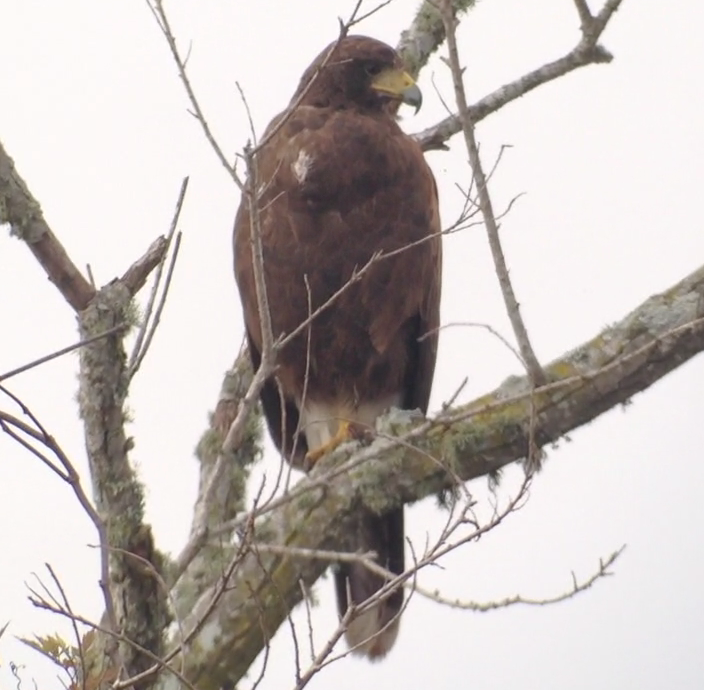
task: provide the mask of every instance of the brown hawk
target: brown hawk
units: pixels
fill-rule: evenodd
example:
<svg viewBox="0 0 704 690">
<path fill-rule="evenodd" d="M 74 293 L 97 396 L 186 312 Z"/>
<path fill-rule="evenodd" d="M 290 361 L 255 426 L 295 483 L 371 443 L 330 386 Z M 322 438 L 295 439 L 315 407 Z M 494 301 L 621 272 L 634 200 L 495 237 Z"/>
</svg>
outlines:
<svg viewBox="0 0 704 690">
<path fill-rule="evenodd" d="M 293 331 L 351 279 L 352 275 L 377 255 L 371 266 L 276 354 L 276 371 L 261 391 L 261 405 L 274 443 L 289 461 L 299 465 L 307 453 L 312 460 L 342 441 L 350 423 L 374 428 L 376 418 L 392 406 L 427 411 L 437 352 L 441 282 L 441 231 L 436 184 L 419 145 L 402 131 L 394 117 L 401 101 L 419 107 L 422 95 L 392 47 L 369 37 L 348 36 L 324 50 L 305 72 L 287 110 L 275 118 L 264 133 L 265 144 L 256 156 L 258 224 L 263 251 L 264 273 L 274 339 Z M 251 243 L 252 221 L 247 199 L 243 198 L 236 217 L 234 235 L 235 272 L 244 314 L 250 355 L 255 369 L 260 365 L 262 347 L 261 318 L 257 305 Z M 396 639 L 404 593 L 400 587 L 382 602 L 351 621 L 345 637 L 354 650 L 373 659 L 385 656 Z M 361 515 L 357 548 L 377 552 L 380 565 L 392 573 L 404 572 L 404 526 L 403 507 L 383 515 Z M 340 616 L 348 609 L 348 593 L 357 605 L 384 586 L 386 579 L 359 564 L 343 564 L 334 574 Z"/>
</svg>

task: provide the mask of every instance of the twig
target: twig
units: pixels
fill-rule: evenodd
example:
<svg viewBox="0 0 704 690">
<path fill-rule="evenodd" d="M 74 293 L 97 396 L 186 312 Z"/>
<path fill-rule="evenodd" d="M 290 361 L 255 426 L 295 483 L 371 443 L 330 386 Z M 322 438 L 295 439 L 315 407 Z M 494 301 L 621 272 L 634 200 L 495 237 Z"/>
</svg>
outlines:
<svg viewBox="0 0 704 690">
<path fill-rule="evenodd" d="M 138 351 L 136 346 L 132 353 L 137 357 L 129 368 L 128 377 L 131 378 L 136 374 L 148 352 L 157 329 L 160 323 L 162 314 L 166 303 L 181 245 L 182 235 L 180 232 L 176 235 L 173 246 L 173 249 L 160 299 L 150 325 L 148 331 L 141 331 L 146 333 L 143 346 Z M 148 318 L 145 314 L 144 326 L 146 327 Z M 159 276 L 155 281 L 159 282 Z M 163 266 L 163 262 L 159 267 Z"/>
<path fill-rule="evenodd" d="M 329 657 L 333 650 L 335 645 L 347 629 L 351 621 L 358 611 L 354 605 L 350 605 L 338 624 L 338 626 L 333 634 L 329 637 L 320 653 L 315 657 L 308 670 L 297 678 L 294 690 L 301 690 L 308 684 L 315 674 L 323 668 L 325 660 Z M 348 596 L 348 602 L 352 598 Z"/>
<path fill-rule="evenodd" d="M 59 579 L 55 573 L 52 567 L 48 562 L 44 564 L 50 574 L 62 598 L 63 604 L 66 610 L 69 615 L 75 638 L 80 662 L 80 674 L 82 690 L 86 690 L 86 666 L 83 645 L 76 621 L 69 600 Z"/>
<path fill-rule="evenodd" d="M 612 16 L 623 0 L 608 0 L 601 11 L 593 21 L 587 34 L 583 33 L 577 45 L 564 56 L 552 62 L 545 64 L 492 92 L 468 108 L 469 119 L 475 124 L 507 104 L 521 97 L 537 87 L 563 76 L 568 73 L 587 65 L 609 63 L 614 58 L 606 49 L 599 45 L 598 41 Z M 453 136 L 462 131 L 462 123 L 457 113 L 422 131 L 412 135 L 425 151 L 446 149 L 446 142 Z"/>
<path fill-rule="evenodd" d="M 36 457 L 63 480 L 69 482 L 69 477 L 59 468 L 43 453 L 12 429 L 11 427 L 15 427 L 36 440 L 43 442 L 42 436 L 32 428 L 4 411 L 0 411 L 0 429 Z"/>
<path fill-rule="evenodd" d="M 315 559 L 333 562 L 346 562 L 351 563 L 364 562 L 377 557 L 375 552 L 371 551 L 363 553 L 349 553 L 320 549 L 313 549 L 264 543 L 252 542 L 248 544 L 253 550 L 280 555 L 285 555 L 309 559 Z"/>
<path fill-rule="evenodd" d="M 168 660 L 163 660 L 148 649 L 142 646 L 120 633 L 98 624 L 76 613 L 71 614 L 59 606 L 53 605 L 35 594 L 35 598 L 30 597 L 30 601 L 34 606 L 71 619 L 88 627 L 132 648 L 137 652 L 147 657 L 154 662 L 156 670 L 165 670 L 172 674 L 189 690 L 196 690 L 193 684 L 183 675 L 179 671 L 168 665 Z M 144 672 L 124 681 L 116 681 L 111 686 L 112 690 L 125 690 L 139 681 L 154 675 L 155 671 L 149 668 L 149 672 Z"/>
<path fill-rule="evenodd" d="M 350 19 L 346 24 L 347 30 L 358 24 L 359 24 L 389 5 L 394 0 L 385 0 L 367 12 L 360 16 L 356 16 L 363 3 L 363 0 L 359 0 L 354 10 L 352 15 L 355 19 Z M 339 21 L 342 25 L 342 20 Z"/>
<path fill-rule="evenodd" d="M 499 236 L 499 231 L 487 185 L 487 180 L 482 167 L 474 130 L 474 125 L 470 118 L 463 83 L 455 32 L 456 20 L 451 0 L 442 0 L 440 7 L 446 34 L 449 56 L 449 61 L 462 128 L 473 176 L 477 185 L 477 191 L 496 271 L 507 312 L 517 340 L 523 362 L 534 387 L 541 385 L 545 382 L 545 375 L 531 345 L 527 330 L 520 314 L 519 307 L 510 279 Z"/>
<path fill-rule="evenodd" d="M 62 356 L 80 348 L 117 333 L 127 328 L 127 324 L 122 323 L 94 336 L 79 341 L 73 344 L 60 349 L 0 375 L 0 381 L 5 381 L 12 377 L 25 372 L 52 360 Z"/>
<path fill-rule="evenodd" d="M 148 332 L 148 327 L 156 302 L 166 260 L 165 252 L 157 268 L 151 292 L 144 313 L 142 326 L 139 330 L 133 348 L 128 367 L 129 377 L 133 378 L 145 357 L 157 326 L 166 300 L 180 244 L 180 233 L 176 240 L 171 259 L 162 296 L 155 315 L 154 322 Z M 185 177 L 182 182 L 169 230 L 166 237 L 167 249 L 171 246 L 178 224 L 189 182 L 189 177 Z"/>
<path fill-rule="evenodd" d="M 257 159 L 253 152 L 252 146 L 248 144 L 245 148 L 244 153 L 247 169 L 247 188 L 245 194 L 250 223 L 250 241 L 257 307 L 260 324 L 262 342 L 260 368 L 264 369 L 268 375 L 273 367 L 274 347 L 274 339 L 266 283 L 266 279 L 261 231 L 261 218 L 258 206 L 259 199 L 258 188 L 258 170 Z"/>
<path fill-rule="evenodd" d="M 182 58 L 176 43 L 176 39 L 164 8 L 162 0 L 147 0 L 147 4 L 154 16 L 160 29 L 166 40 L 173 58 L 176 64 L 178 72 L 197 120 L 207 140 L 223 166 L 235 182 L 241 187 L 241 183 L 233 166 L 227 158 L 212 132 L 198 101 L 186 71 L 186 61 Z"/>
<path fill-rule="evenodd" d="M 623 545 L 605 559 L 600 559 L 598 569 L 582 583 L 578 582 L 573 575 L 572 588 L 556 596 L 541 599 L 529 598 L 517 595 L 500 600 L 481 603 L 477 602 L 454 600 L 449 599 L 429 590 L 416 586 L 415 591 L 420 595 L 442 605 L 450 608 L 480 612 L 486 612 L 516 605 L 539 606 L 547 606 L 570 599 L 592 587 L 597 580 L 613 575 L 609 570 L 627 546 Z"/>
<path fill-rule="evenodd" d="M 107 529 L 102 519 L 91 503 L 82 487 L 79 474 L 61 447 L 56 441 L 46 430 L 29 408 L 16 396 L 0 385 L 0 389 L 18 405 L 24 414 L 28 416 L 38 431 L 30 434 L 35 438 L 43 443 L 56 457 L 66 473 L 63 474 L 36 450 L 28 444 L 22 444 L 46 463 L 65 481 L 70 485 L 79 503 L 94 525 L 97 533 L 100 546 L 101 558 L 101 579 L 100 584 L 103 596 L 108 624 L 112 629 L 117 630 L 117 621 L 112 596 L 109 589 L 109 558 Z M 0 425 L 5 424 L 0 420 Z"/>
<path fill-rule="evenodd" d="M 357 14 L 362 4 L 363 0 L 357 0 L 354 8 L 347 22 L 339 21 L 339 33 L 337 39 L 329 48 L 323 59 L 309 81 L 305 84 L 300 92 L 294 97 L 289 105 L 271 129 L 265 133 L 262 139 L 252 153 L 257 154 L 263 147 L 267 145 L 288 120 L 298 107 L 318 78 L 321 72 L 329 62 L 339 44 L 349 31 L 349 30 L 357 21 Z"/>
<path fill-rule="evenodd" d="M 435 332 L 455 327 L 467 327 L 485 330 L 496 338 L 512 353 L 521 364 L 523 364 L 523 360 L 520 354 L 516 349 L 505 337 L 489 324 L 478 322 L 466 322 L 449 322 L 423 334 L 419 339 L 420 342 Z"/>
</svg>

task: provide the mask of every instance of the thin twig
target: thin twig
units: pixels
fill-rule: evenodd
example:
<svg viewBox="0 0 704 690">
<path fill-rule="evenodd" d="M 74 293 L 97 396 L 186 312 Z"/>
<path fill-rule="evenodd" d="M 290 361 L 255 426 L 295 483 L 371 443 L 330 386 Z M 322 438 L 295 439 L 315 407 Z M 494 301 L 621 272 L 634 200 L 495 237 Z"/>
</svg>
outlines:
<svg viewBox="0 0 704 690">
<path fill-rule="evenodd" d="M 78 628 L 69 600 L 59 579 L 49 563 L 44 564 L 50 574 L 62 598 L 64 606 L 69 615 L 75 638 L 80 662 L 80 674 L 82 690 L 86 690 L 86 666 L 82 640 Z"/>
<path fill-rule="evenodd" d="M 565 55 L 551 62 L 545 64 L 498 88 L 468 108 L 471 121 L 475 124 L 509 103 L 523 96 L 534 89 L 580 68 L 590 65 L 608 63 L 614 58 L 598 41 L 607 24 L 623 0 L 608 0 L 599 14 L 593 20 L 587 33 L 583 31 L 579 43 Z M 458 114 L 453 114 L 420 132 L 411 135 L 421 146 L 424 151 L 437 150 L 447 150 L 446 141 L 462 131 L 462 124 Z"/>
<path fill-rule="evenodd" d="M 444 597 L 438 593 L 417 586 L 415 589 L 418 594 L 430 600 L 450 608 L 480 612 L 486 612 L 516 605 L 539 606 L 545 606 L 555 604 L 570 599 L 592 587 L 598 580 L 613 575 L 609 570 L 623 552 L 627 546 L 623 545 L 605 559 L 600 559 L 598 568 L 594 573 L 581 583 L 573 577 L 571 589 L 553 597 L 543 598 L 530 598 L 519 595 L 508 597 L 498 601 L 478 602 L 455 600 Z"/>
<path fill-rule="evenodd" d="M 308 559 L 324 560 L 331 562 L 341 562 L 352 563 L 363 562 L 370 559 L 375 559 L 377 556 L 375 552 L 371 551 L 363 553 L 348 553 L 328 550 L 286 546 L 282 545 L 252 542 L 247 545 L 254 550 L 279 555 L 297 557 Z"/>
<path fill-rule="evenodd" d="M 469 113 L 463 82 L 463 71 L 460 65 L 455 30 L 456 22 L 452 0 L 442 0 L 440 8 L 445 28 L 449 57 L 449 65 L 451 70 L 459 114 L 473 176 L 477 185 L 477 192 L 497 275 L 508 315 L 514 331 L 524 365 L 534 387 L 542 385 L 547 380 L 531 345 L 527 330 L 520 314 L 519 306 L 510 279 L 499 236 L 499 231 L 487 185 L 487 180 L 481 163 L 473 125 Z"/>
<path fill-rule="evenodd" d="M 87 496 L 81 484 L 79 475 L 71 461 L 56 440 L 51 436 L 24 402 L 0 384 L 0 390 L 10 397 L 30 419 L 39 432 L 30 434 L 36 439 L 43 443 L 56 457 L 65 471 L 65 476 L 35 449 L 27 443 L 22 444 L 47 464 L 65 481 L 70 485 L 79 503 L 94 525 L 97 532 L 101 553 L 101 579 L 100 584 L 103 596 L 108 623 L 113 630 L 117 630 L 117 621 L 112 596 L 109 589 L 109 556 L 107 530 L 105 524 Z M 4 423 L 0 419 L 0 426 L 5 430 Z"/>
<path fill-rule="evenodd" d="M 357 23 L 357 14 L 362 4 L 363 0 L 357 0 L 354 8 L 347 22 L 339 21 L 340 28 L 338 37 L 328 50 L 320 64 L 311 78 L 298 95 L 290 104 L 270 131 L 268 131 L 253 151 L 254 154 L 258 153 L 263 147 L 267 145 L 288 120 L 298 107 L 316 81 L 321 72 L 325 68 L 341 41 L 348 33 L 350 28 Z"/>
<path fill-rule="evenodd" d="M 157 268 L 151 292 L 145 309 L 142 325 L 137 334 L 128 366 L 130 380 L 136 374 L 148 350 L 162 312 L 166 299 L 176 261 L 180 244 L 180 232 L 176 239 L 176 243 L 173 249 L 171 261 L 167 273 L 164 289 L 155 315 L 154 322 L 150 324 L 151 317 L 154 310 L 166 262 L 166 255 L 165 253 Z M 178 223 L 188 187 L 189 177 L 183 179 L 167 236 L 167 248 L 171 247 Z"/>
<path fill-rule="evenodd" d="M 267 292 L 261 229 L 261 218 L 258 206 L 258 162 L 251 146 L 247 145 L 244 152 L 247 168 L 247 175 L 248 179 L 246 195 L 246 202 L 249 213 L 250 227 L 250 241 L 257 307 L 259 317 L 262 343 L 260 367 L 265 369 L 273 365 L 274 345 L 274 339 Z"/>
<path fill-rule="evenodd" d="M 125 690 L 141 680 L 153 676 L 155 672 L 162 669 L 171 673 L 190 690 L 197 690 L 179 671 L 168 665 L 168 659 L 161 659 L 151 651 L 118 632 L 98 624 L 76 613 L 71 614 L 59 606 L 53 605 L 34 593 L 34 598 L 30 597 L 30 601 L 34 606 L 71 619 L 76 621 L 119 642 L 126 644 L 153 661 L 155 670 L 151 668 L 124 681 L 118 681 L 111 685 L 111 690 Z"/>
<path fill-rule="evenodd" d="M 0 381 L 5 381 L 12 377 L 25 372 L 45 363 L 109 336 L 119 332 L 127 328 L 127 324 L 121 323 L 103 332 L 60 349 L 0 375 Z"/>
<path fill-rule="evenodd" d="M 160 323 L 162 314 L 165 307 L 181 245 L 182 234 L 180 231 L 175 237 L 173 245 L 173 249 L 160 299 L 155 311 L 144 340 L 144 345 L 138 351 L 136 345 L 132 353 L 137 357 L 128 371 L 128 375 L 130 379 L 136 374 L 148 352 L 157 329 Z M 146 327 L 148 318 L 145 314 L 144 326 Z"/>
<path fill-rule="evenodd" d="M 180 52 L 176 43 L 176 39 L 164 8 L 162 0 L 147 0 L 147 4 L 154 16 L 160 29 L 166 40 L 177 68 L 180 77 L 197 120 L 207 140 L 223 166 L 235 182 L 242 188 L 242 184 L 233 166 L 227 158 L 212 132 L 191 84 L 186 69 L 186 60 L 182 59 Z"/>
</svg>

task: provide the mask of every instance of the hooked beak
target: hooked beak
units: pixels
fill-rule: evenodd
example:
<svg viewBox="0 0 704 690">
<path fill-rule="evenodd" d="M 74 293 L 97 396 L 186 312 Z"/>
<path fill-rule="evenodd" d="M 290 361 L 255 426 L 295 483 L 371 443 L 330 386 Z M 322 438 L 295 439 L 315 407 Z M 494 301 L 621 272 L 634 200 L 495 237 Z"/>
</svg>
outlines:
<svg viewBox="0 0 704 690">
<path fill-rule="evenodd" d="M 417 114 L 422 104 L 422 93 L 412 77 L 406 72 L 400 69 L 387 69 L 378 74 L 371 83 L 371 87 L 380 93 L 399 100 L 414 107 Z"/>
</svg>

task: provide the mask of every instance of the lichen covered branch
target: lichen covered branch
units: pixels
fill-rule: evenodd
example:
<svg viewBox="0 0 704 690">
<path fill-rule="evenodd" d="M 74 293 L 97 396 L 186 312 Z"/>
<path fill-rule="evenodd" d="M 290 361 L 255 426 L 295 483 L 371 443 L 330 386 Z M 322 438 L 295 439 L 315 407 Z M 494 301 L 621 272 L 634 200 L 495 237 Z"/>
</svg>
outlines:
<svg viewBox="0 0 704 690">
<path fill-rule="evenodd" d="M 544 368 L 549 382 L 535 391 L 526 377 L 513 377 L 491 393 L 471 403 L 445 411 L 437 420 L 420 423 L 405 413 L 392 413 L 381 424 L 382 433 L 370 447 L 346 446 L 333 457 L 324 460 L 288 496 L 253 528 L 258 541 L 294 547 L 286 552 L 269 551 L 246 556 L 209 616 L 203 621 L 203 612 L 210 606 L 217 583 L 204 592 L 183 624 L 187 633 L 197 629 L 191 651 L 184 660 L 186 676 L 204 690 L 219 688 L 226 682 L 236 683 L 302 596 L 300 583 L 310 587 L 326 568 L 323 560 L 295 557 L 295 549 L 344 550 L 350 546 L 346 541 L 360 503 L 382 512 L 400 504 L 413 502 L 451 486 L 454 476 L 463 481 L 486 475 L 527 455 L 530 423 L 534 421 L 534 439 L 542 448 L 646 388 L 704 349 L 704 266 L 672 288 L 646 301 L 622 320 Z M 161 688 L 175 688 L 175 681 L 164 674 L 159 683 Z M 400 436 L 402 443 L 387 437 Z M 408 450 L 411 443 L 419 452 Z"/>
<path fill-rule="evenodd" d="M 86 447 L 96 508 L 106 526 L 110 557 L 110 590 L 114 604 L 116 631 L 157 655 L 162 652 L 162 634 L 169 621 L 165 593 L 159 588 L 157 580 L 134 560 L 124 555 L 128 552 L 134 553 L 149 561 L 160 573 L 163 568 L 161 557 L 154 547 L 150 527 L 144 523 L 144 501 L 143 488 L 130 463 L 128 455 L 132 443 L 125 433 L 126 416 L 125 407 L 128 379 L 127 360 L 122 337 L 113 335 L 91 343 L 80 349 L 79 405 L 84 427 Z M 79 327 L 82 338 L 87 339 L 118 324 L 129 322 L 132 296 L 125 285 L 118 281 L 101 289 L 89 305 L 79 316 Z M 120 643 L 120 661 L 126 672 L 132 674 L 143 670 L 151 661 L 128 644 Z"/>
<path fill-rule="evenodd" d="M 128 391 L 127 362 L 123 342 L 128 327 L 135 323 L 135 311 L 132 300 L 154 269 L 161 263 L 168 246 L 164 238 L 158 238 L 143 256 L 133 263 L 121 278 L 97 291 L 80 273 L 44 219 L 39 204 L 17 172 L 9 156 L 0 145 L 0 221 L 9 223 L 13 233 L 29 247 L 49 277 L 76 313 L 81 340 L 79 351 L 79 406 L 84 428 L 95 510 L 85 504 L 89 514 L 99 527 L 101 551 L 110 568 L 103 568 L 101 585 L 109 598 L 106 608 L 106 626 L 155 655 L 162 654 L 164 632 L 170 620 L 166 604 L 166 594 L 151 573 L 139 565 L 139 560 L 124 554 L 133 554 L 147 560 L 159 574 L 165 569 L 163 559 L 154 546 L 150 527 L 145 524 L 143 488 L 130 463 L 128 455 L 132 442 L 127 436 L 125 403 Z M 100 666 L 112 665 L 111 672 L 130 675 L 144 669 L 151 662 L 132 645 L 103 636 L 88 660 L 91 666 L 97 659 Z"/>
<path fill-rule="evenodd" d="M 440 13 L 435 2 L 424 0 L 421 4 L 409 27 L 402 32 L 396 48 L 412 76 L 416 77 L 427 63 L 430 57 L 442 44 L 446 37 L 444 24 Z M 476 0 L 452 0 L 453 10 L 459 15 L 472 9 L 476 4 Z"/>
<path fill-rule="evenodd" d="M 9 223 L 12 234 L 24 241 L 37 259 L 49 278 L 54 283 L 71 307 L 77 311 L 85 308 L 95 294 L 95 290 L 70 259 L 64 248 L 45 221 L 40 205 L 29 191 L 24 181 L 16 170 L 13 161 L 0 142 L 0 223 Z"/>
</svg>

